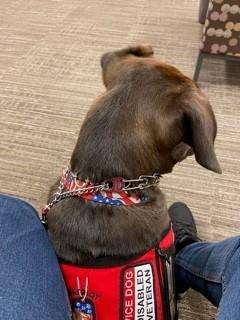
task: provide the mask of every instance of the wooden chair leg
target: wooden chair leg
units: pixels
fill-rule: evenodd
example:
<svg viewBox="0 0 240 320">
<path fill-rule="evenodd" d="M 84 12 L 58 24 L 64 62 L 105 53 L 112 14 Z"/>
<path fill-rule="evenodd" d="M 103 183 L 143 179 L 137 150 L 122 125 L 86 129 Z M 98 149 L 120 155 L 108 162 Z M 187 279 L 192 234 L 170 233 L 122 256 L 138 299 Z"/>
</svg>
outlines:
<svg viewBox="0 0 240 320">
<path fill-rule="evenodd" d="M 203 55 L 200 51 L 199 53 L 196 66 L 193 78 L 193 79 L 196 83 L 198 80 L 201 67 L 203 59 Z"/>
</svg>

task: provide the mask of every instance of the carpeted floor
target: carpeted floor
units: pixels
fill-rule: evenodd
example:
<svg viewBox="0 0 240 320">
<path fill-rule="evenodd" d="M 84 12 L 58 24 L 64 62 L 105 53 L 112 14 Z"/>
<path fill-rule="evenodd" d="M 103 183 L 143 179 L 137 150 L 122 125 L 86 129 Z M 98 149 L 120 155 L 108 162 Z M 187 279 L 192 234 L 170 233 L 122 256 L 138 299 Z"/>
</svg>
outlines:
<svg viewBox="0 0 240 320">
<path fill-rule="evenodd" d="M 198 51 L 198 46 L 201 28 L 197 22 L 198 0 L 132 0 L 112 1 L 106 0 L 1 0 L 0 15 L 0 191 L 24 198 L 38 209 L 45 203 L 49 187 L 67 164 L 77 137 L 80 126 L 85 114 L 93 100 L 102 90 L 99 62 L 100 55 L 104 52 L 131 44 L 147 42 L 153 44 L 157 56 L 183 70 L 187 75 L 192 76 Z M 175 168 L 174 173 L 163 178 L 162 185 L 169 203 L 176 200 L 186 201 L 193 210 L 201 237 L 208 240 L 219 240 L 239 233 L 240 173 L 240 65 L 211 60 L 204 63 L 200 78 L 200 85 L 210 98 L 216 114 L 219 129 L 216 144 L 217 154 L 223 170 L 222 176 L 214 174 L 198 166 L 194 159 L 189 159 Z M 190 291 L 181 304 L 180 319 L 210 320 L 214 318 L 215 309 L 197 294 Z"/>
</svg>

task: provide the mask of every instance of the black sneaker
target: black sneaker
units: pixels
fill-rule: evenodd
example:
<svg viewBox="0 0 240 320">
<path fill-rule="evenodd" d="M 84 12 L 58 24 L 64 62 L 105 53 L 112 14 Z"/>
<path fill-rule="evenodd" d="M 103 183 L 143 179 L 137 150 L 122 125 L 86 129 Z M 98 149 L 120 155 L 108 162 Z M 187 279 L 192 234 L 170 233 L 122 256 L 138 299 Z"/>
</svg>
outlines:
<svg viewBox="0 0 240 320">
<path fill-rule="evenodd" d="M 169 209 L 169 213 L 171 221 L 172 221 L 173 229 L 175 236 L 175 241 L 176 253 L 177 253 L 184 247 L 194 242 L 200 241 L 200 240 L 197 236 L 197 230 L 195 222 L 192 214 L 190 210 L 187 206 L 187 205 L 181 202 L 174 202 Z"/>
</svg>

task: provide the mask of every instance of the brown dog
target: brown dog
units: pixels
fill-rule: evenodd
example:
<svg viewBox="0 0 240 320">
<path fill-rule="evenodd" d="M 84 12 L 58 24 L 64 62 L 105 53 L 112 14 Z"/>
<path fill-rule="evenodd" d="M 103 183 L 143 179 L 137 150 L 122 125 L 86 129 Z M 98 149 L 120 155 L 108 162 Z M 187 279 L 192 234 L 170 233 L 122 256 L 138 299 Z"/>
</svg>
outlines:
<svg viewBox="0 0 240 320">
<path fill-rule="evenodd" d="M 206 97 L 191 79 L 182 74 L 179 70 L 158 60 L 153 57 L 153 49 L 149 46 L 136 46 L 113 52 L 107 53 L 102 56 L 101 62 L 103 73 L 103 81 L 106 87 L 106 92 L 96 100 L 88 113 L 80 131 L 79 137 L 71 158 L 71 171 L 83 180 L 87 179 L 96 184 L 110 180 L 115 177 L 123 177 L 127 179 L 135 179 L 142 175 L 151 175 L 155 172 L 162 174 L 170 172 L 175 164 L 194 153 L 198 163 L 204 167 L 217 173 L 221 172 L 214 150 L 214 142 L 217 130 L 215 118 L 211 107 Z M 142 191 L 148 200 L 143 204 L 128 206 L 113 206 L 96 203 L 77 197 L 72 197 L 61 201 L 52 207 L 48 215 L 48 232 L 58 256 L 65 261 L 74 264 L 81 264 L 104 257 L 118 258 L 135 255 L 154 246 L 160 239 L 169 226 L 168 213 L 164 197 L 158 187 L 154 186 Z M 50 201 L 56 189 L 56 184 L 52 189 L 50 195 Z"/>
</svg>

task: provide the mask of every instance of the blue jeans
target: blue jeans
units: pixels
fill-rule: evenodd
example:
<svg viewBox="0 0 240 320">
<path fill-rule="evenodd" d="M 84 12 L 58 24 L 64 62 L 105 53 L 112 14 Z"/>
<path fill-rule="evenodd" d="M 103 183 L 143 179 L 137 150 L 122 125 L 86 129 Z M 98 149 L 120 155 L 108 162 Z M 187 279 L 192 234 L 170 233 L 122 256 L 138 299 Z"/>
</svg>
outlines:
<svg viewBox="0 0 240 320">
<path fill-rule="evenodd" d="M 22 200 L 0 194 L 0 320 L 70 320 L 70 310 L 66 291 L 55 254 L 44 229 L 41 224 L 36 212 L 31 206 Z M 219 243 L 208 243 L 204 242 L 191 244 L 180 251 L 176 257 L 176 270 L 178 282 L 186 288 L 190 286 L 200 292 L 216 305 L 219 306 L 218 315 L 218 320 L 240 320 L 240 305 L 239 301 L 240 293 L 240 237 L 235 237 Z"/>
<path fill-rule="evenodd" d="M 240 237 L 236 236 L 217 243 L 199 242 L 191 244 L 183 248 L 176 256 L 175 266 L 176 270 L 176 277 L 177 287 L 183 291 L 190 287 L 204 295 L 211 302 L 218 307 L 217 320 L 240 320 Z"/>
<path fill-rule="evenodd" d="M 4 195 L 0 195 L 0 320 L 66 320 L 70 319 L 70 313 L 67 295 L 65 287 L 54 251 L 48 239 L 46 232 L 42 226 L 35 210 L 28 204 L 22 200 L 10 197 Z"/>
</svg>

